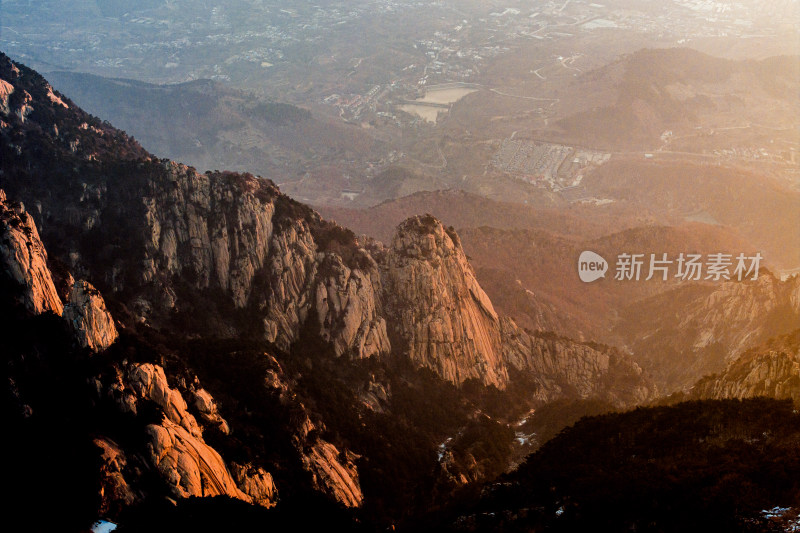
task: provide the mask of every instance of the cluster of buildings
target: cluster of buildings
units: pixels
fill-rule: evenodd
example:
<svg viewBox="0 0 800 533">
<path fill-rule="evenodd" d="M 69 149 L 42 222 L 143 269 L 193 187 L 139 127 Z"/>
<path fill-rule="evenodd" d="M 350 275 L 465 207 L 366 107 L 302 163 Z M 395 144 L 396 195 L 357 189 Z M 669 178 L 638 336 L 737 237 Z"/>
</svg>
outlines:
<svg viewBox="0 0 800 533">
<path fill-rule="evenodd" d="M 508 138 L 502 142 L 492 161 L 494 167 L 517 177 L 526 182 L 553 190 L 560 190 L 577 187 L 580 183 L 587 169 L 591 166 L 599 166 L 610 159 L 611 154 L 586 150 L 558 144 Z"/>
</svg>

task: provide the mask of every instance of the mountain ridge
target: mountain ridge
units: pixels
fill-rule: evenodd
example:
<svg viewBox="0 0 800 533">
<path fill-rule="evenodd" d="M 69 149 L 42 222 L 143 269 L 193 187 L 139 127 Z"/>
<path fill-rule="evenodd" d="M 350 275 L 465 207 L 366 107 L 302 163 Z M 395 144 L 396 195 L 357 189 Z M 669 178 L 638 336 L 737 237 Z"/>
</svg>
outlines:
<svg viewBox="0 0 800 533">
<path fill-rule="evenodd" d="M 473 415 L 498 396 L 507 399 L 492 427 L 507 425 L 518 410 L 559 397 L 598 397 L 624 407 L 652 398 L 657 391 L 641 369 L 620 352 L 555 336 L 534 336 L 497 314 L 475 279 L 457 235 L 433 217 L 415 217 L 400 227 L 395 246 L 386 247 L 321 218 L 314 210 L 283 195 L 270 180 L 233 172 L 207 172 L 149 155 L 130 137 L 80 110 L 34 72 L 0 55 L 0 77 L 8 87 L 0 125 L 3 187 L 9 198 L 22 200 L 31 236 L 39 227 L 42 268 L 79 278 L 67 304 L 89 306 L 97 311 L 67 314 L 76 331 L 118 329 L 118 339 L 109 345 L 110 334 L 91 335 L 93 342 L 71 345 L 63 360 L 74 362 L 80 393 L 72 417 L 84 417 L 97 410 L 104 415 L 83 424 L 99 437 L 83 451 L 106 458 L 95 482 L 109 487 L 103 507 L 120 513 L 145 497 L 226 494 L 240 500 L 274 503 L 276 494 L 290 501 L 310 491 L 350 508 L 362 508 L 386 521 L 386 510 L 369 498 L 394 490 L 379 483 L 381 468 L 398 468 L 399 483 L 451 484 L 445 475 L 439 480 L 434 440 L 479 423 Z M 19 412 L 33 412 L 33 423 L 47 424 L 37 413 L 61 409 L 36 383 L 40 373 L 53 364 L 61 333 L 44 349 L 35 337 L 20 336 L 10 353 L 19 390 L 11 394 Z M 4 301 L 5 328 L 66 328 L 47 313 L 30 313 Z M 416 386 L 443 397 L 450 408 L 437 411 L 407 391 Z M 418 471 L 405 469 L 386 434 L 406 442 L 402 453 L 425 466 Z M 439 292 L 414 284 L 408 280 L 417 276 L 438 281 Z M 3 274 L 17 271 L 16 253 L 4 253 Z M 417 324 L 414 315 L 431 308 L 439 309 L 430 322 Z M 370 435 L 363 419 L 384 425 L 386 435 Z M 6 280 L 15 291 L 39 276 Z M 508 461 L 514 433 L 509 438 L 496 463 Z M 393 513 L 402 517 L 407 496 L 397 497 Z M 51 295 L 62 284 L 56 280 L 45 289 L 28 292 Z M 200 374 L 214 394 L 201 392 Z M 13 249 L 28 246 L 21 237 Z M 414 407 L 406 415 L 400 405 Z"/>
</svg>

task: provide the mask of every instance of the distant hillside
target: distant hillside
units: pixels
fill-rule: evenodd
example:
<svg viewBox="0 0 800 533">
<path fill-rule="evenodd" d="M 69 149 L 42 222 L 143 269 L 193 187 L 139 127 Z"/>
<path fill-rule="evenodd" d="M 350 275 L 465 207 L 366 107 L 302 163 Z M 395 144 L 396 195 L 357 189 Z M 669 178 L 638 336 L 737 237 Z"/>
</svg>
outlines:
<svg viewBox="0 0 800 533">
<path fill-rule="evenodd" d="M 298 199 L 312 203 L 325 203 L 366 206 L 372 205 L 419 191 L 430 191 L 446 187 L 445 183 L 439 178 L 396 165 L 391 165 L 366 179 L 361 179 L 356 175 L 346 172 L 341 166 L 327 165 L 315 168 L 307 172 L 300 179 L 280 184 L 283 192 Z M 350 207 L 343 208 L 346 212 Z"/>
<path fill-rule="evenodd" d="M 722 371 L 743 352 L 760 344 L 772 337 L 790 333 L 800 325 L 800 280 L 796 277 L 782 283 L 768 272 L 762 272 L 757 281 L 737 282 L 733 281 L 702 288 L 689 285 L 681 286 L 672 291 L 633 303 L 622 311 L 617 331 L 626 341 L 635 355 L 635 359 L 653 375 L 665 393 L 691 387 L 700 376 Z"/>
<path fill-rule="evenodd" d="M 726 229 L 697 223 L 674 227 L 652 226 L 633 228 L 596 239 L 576 239 L 562 238 L 544 231 L 526 230 L 504 230 L 484 227 L 459 230 L 463 244 L 478 277 L 497 307 L 517 319 L 521 325 L 543 330 L 540 308 L 546 309 L 545 316 L 555 315 L 558 319 L 551 318 L 552 329 L 566 335 L 620 345 L 625 341 L 612 329 L 619 322 L 622 310 L 632 303 L 667 291 L 681 284 L 673 279 L 663 281 L 659 279 L 629 283 L 614 281 L 613 263 L 618 253 L 648 253 L 655 249 L 672 257 L 688 249 L 709 253 L 721 250 L 730 252 L 747 247 L 742 240 Z M 577 258 L 583 250 L 593 250 L 607 259 L 612 265 L 606 279 L 589 284 L 583 283 L 577 275 Z M 662 309 L 654 308 L 646 316 L 657 322 L 662 318 Z M 697 291 L 704 288 L 691 284 Z"/>
<path fill-rule="evenodd" d="M 591 238 L 654 221 L 648 220 L 644 212 L 635 213 L 624 206 L 614 206 L 602 211 L 578 205 L 570 205 L 556 194 L 540 189 L 539 202 L 525 204 L 498 201 L 460 190 L 419 191 L 364 209 L 335 207 L 322 205 L 316 207 L 320 213 L 353 229 L 356 233 L 365 234 L 387 243 L 397 224 L 411 215 L 427 212 L 432 214 L 447 224 L 459 228 L 472 228 L 484 226 L 506 229 L 543 229 L 559 235 Z"/>
<path fill-rule="evenodd" d="M 800 192 L 791 189 L 765 173 L 686 161 L 669 161 L 647 160 L 635 156 L 615 158 L 598 168 L 584 179 L 583 183 L 590 195 L 623 202 L 635 210 L 644 210 L 662 218 L 694 220 L 701 216 L 706 221 L 733 228 L 760 250 L 768 261 L 779 268 L 796 268 L 800 263 Z"/>
<path fill-rule="evenodd" d="M 758 61 L 736 61 L 718 58 L 685 48 L 646 49 L 627 55 L 604 67 L 584 74 L 559 94 L 563 116 L 546 131 L 548 136 L 569 142 L 606 149 L 652 150 L 661 145 L 660 137 L 667 129 L 678 135 L 691 133 L 695 127 L 713 128 L 740 127 L 749 123 L 766 124 L 773 130 L 791 127 L 800 115 L 800 103 L 796 97 L 800 88 L 800 57 L 776 57 Z M 681 148 L 693 152 L 691 145 Z"/>
<path fill-rule="evenodd" d="M 254 172 L 283 181 L 297 179 L 297 173 L 307 168 L 301 164 L 313 159 L 317 163 L 336 163 L 357 158 L 368 159 L 380 143 L 355 126 L 349 126 L 339 121 L 332 122 L 295 106 L 267 101 L 211 80 L 201 80 L 171 85 L 156 85 L 127 79 L 114 79 L 74 72 L 52 72 L 47 75 L 53 85 L 90 113 L 109 121 L 136 138 L 147 149 L 159 156 L 185 161 L 201 170 L 222 168 Z"/>
</svg>

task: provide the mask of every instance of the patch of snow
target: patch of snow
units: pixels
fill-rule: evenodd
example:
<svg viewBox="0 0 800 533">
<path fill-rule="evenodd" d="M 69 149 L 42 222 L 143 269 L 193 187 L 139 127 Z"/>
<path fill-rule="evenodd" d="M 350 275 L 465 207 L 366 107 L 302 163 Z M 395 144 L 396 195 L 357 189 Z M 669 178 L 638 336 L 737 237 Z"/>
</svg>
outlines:
<svg viewBox="0 0 800 533">
<path fill-rule="evenodd" d="M 784 507 L 776 506 L 771 509 L 761 511 L 761 514 L 768 520 L 779 520 L 786 519 L 784 531 L 794 533 L 800 532 L 800 514 L 797 510 L 790 507 Z"/>
<path fill-rule="evenodd" d="M 791 509 L 789 508 L 784 508 L 777 506 L 771 509 L 767 510 L 763 510 L 762 513 L 766 519 L 776 518 L 780 518 L 787 512 Z"/>
<path fill-rule="evenodd" d="M 109 533 L 117 529 L 117 524 L 104 520 L 99 520 L 93 524 L 91 531 L 94 533 Z"/>
<path fill-rule="evenodd" d="M 526 434 L 522 432 L 515 432 L 515 439 L 519 445 L 523 446 L 527 446 L 531 444 L 531 441 L 535 439 L 537 433 Z"/>
<path fill-rule="evenodd" d="M 524 417 L 519 420 L 516 424 L 517 427 L 520 427 L 527 423 L 530 417 L 535 413 L 535 409 L 531 409 L 529 412 L 524 415 Z"/>
<path fill-rule="evenodd" d="M 453 438 L 449 436 L 444 442 L 439 445 L 437 451 L 438 461 L 441 462 L 447 449 L 447 446 L 452 442 Z"/>
</svg>

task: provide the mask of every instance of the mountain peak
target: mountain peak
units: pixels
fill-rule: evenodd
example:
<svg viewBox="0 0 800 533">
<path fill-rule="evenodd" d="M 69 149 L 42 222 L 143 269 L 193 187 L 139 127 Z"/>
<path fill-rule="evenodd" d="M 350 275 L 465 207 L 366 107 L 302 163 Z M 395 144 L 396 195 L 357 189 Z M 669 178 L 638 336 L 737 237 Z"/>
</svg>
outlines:
<svg viewBox="0 0 800 533">
<path fill-rule="evenodd" d="M 461 242 L 453 227 L 447 228 L 433 215 L 426 214 L 409 217 L 399 225 L 392 245 L 394 249 L 412 257 L 425 257 L 430 258 L 434 255 L 443 256 L 461 252 Z"/>
</svg>

